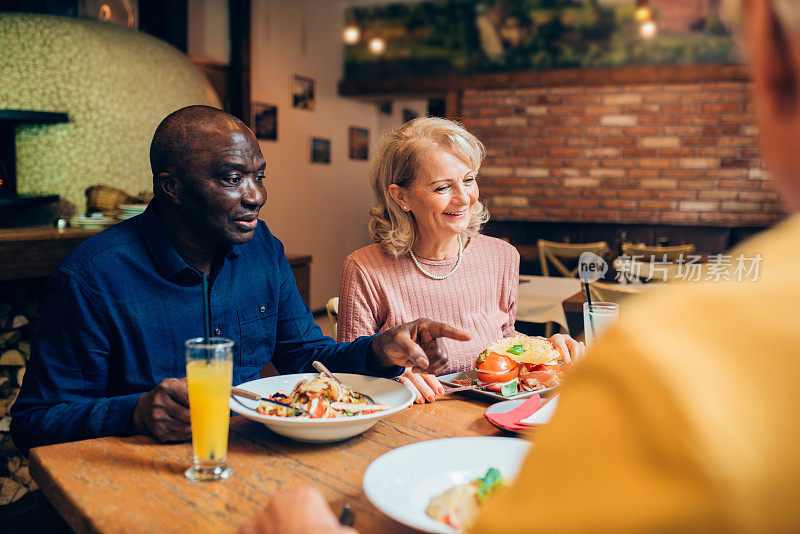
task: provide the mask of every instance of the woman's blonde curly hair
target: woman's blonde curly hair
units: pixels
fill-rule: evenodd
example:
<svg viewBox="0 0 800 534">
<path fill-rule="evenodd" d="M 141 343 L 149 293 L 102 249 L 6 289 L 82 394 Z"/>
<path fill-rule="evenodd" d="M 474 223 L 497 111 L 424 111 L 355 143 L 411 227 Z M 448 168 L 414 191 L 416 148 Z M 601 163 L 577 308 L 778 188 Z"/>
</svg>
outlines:
<svg viewBox="0 0 800 534">
<path fill-rule="evenodd" d="M 477 173 L 486 153 L 484 145 L 459 123 L 444 118 L 425 117 L 412 120 L 384 136 L 380 141 L 370 169 L 370 180 L 378 205 L 372 208 L 369 229 L 373 241 L 380 243 L 387 252 L 395 257 L 410 251 L 416 238 L 416 227 L 413 215 L 401 209 L 389 194 L 389 185 L 394 184 L 405 188 L 409 187 L 425 163 L 425 158 L 431 150 L 442 149 L 451 152 Z M 483 203 L 476 202 L 471 209 L 469 225 L 463 236 L 467 237 L 477 234 L 490 217 Z"/>
</svg>

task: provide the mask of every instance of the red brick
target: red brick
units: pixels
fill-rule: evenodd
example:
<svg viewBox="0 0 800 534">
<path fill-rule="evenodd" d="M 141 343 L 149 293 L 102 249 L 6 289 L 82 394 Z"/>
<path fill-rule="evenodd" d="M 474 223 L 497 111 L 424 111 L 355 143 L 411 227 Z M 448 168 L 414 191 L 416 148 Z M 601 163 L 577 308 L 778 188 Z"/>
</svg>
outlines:
<svg viewBox="0 0 800 534">
<path fill-rule="evenodd" d="M 696 103 L 711 103 L 718 102 L 720 98 L 720 94 L 716 92 L 702 92 L 698 93 L 692 93 L 686 94 L 681 96 L 681 102 L 689 104 Z"/>
<path fill-rule="evenodd" d="M 662 176 L 662 171 L 657 169 L 631 169 L 628 173 L 629 178 L 638 178 L 643 179 L 656 178 Z"/>
<path fill-rule="evenodd" d="M 625 131 L 626 135 L 634 137 L 655 136 L 659 134 L 659 128 L 650 126 L 638 126 L 636 127 L 628 127 Z"/>
<path fill-rule="evenodd" d="M 622 150 L 622 155 L 625 157 L 656 157 L 659 151 L 655 149 L 651 148 L 626 148 Z"/>
<path fill-rule="evenodd" d="M 661 150 L 661 155 L 665 157 L 678 157 L 682 158 L 695 156 L 697 151 L 693 148 L 666 148 Z"/>
<path fill-rule="evenodd" d="M 644 168 L 651 168 L 665 169 L 672 168 L 676 166 L 676 162 L 674 159 L 656 158 L 643 158 L 639 160 L 640 167 Z"/>
<path fill-rule="evenodd" d="M 644 209 L 665 210 L 674 210 L 676 207 L 676 202 L 664 200 L 641 200 L 640 203 L 640 207 Z"/>
<path fill-rule="evenodd" d="M 704 113 L 735 113 L 741 111 L 741 105 L 736 103 L 726 103 L 724 104 L 705 104 L 701 106 L 701 111 Z"/>
<path fill-rule="evenodd" d="M 599 124 L 599 117 L 592 117 L 578 116 L 576 117 L 565 117 L 563 122 L 565 126 L 588 126 L 595 125 Z"/>
<path fill-rule="evenodd" d="M 595 208 L 599 206 L 600 202 L 596 199 L 590 199 L 582 198 L 574 199 L 568 198 L 568 199 L 563 200 L 562 206 L 569 208 Z M 605 202 L 612 202 L 610 201 L 602 201 Z"/>
<path fill-rule="evenodd" d="M 596 147 L 600 146 L 600 140 L 596 138 L 589 138 L 574 137 L 566 139 L 566 145 L 569 147 Z"/>
<path fill-rule="evenodd" d="M 577 127 L 566 127 L 562 126 L 560 127 L 551 127 L 549 130 L 549 135 L 558 137 L 577 136 L 581 136 L 583 133 L 583 128 Z"/>
<path fill-rule="evenodd" d="M 596 105 L 585 106 L 584 114 L 589 115 L 607 115 L 618 114 L 622 111 L 620 106 Z"/>
<path fill-rule="evenodd" d="M 674 115 L 662 115 L 645 115 L 640 117 L 639 124 L 645 126 L 661 126 L 674 125 L 679 123 L 678 116 Z"/>
<path fill-rule="evenodd" d="M 586 135 L 594 137 L 621 137 L 623 134 L 623 129 L 620 127 L 608 127 L 599 126 L 595 127 L 586 127 Z"/>
<path fill-rule="evenodd" d="M 761 201 L 774 201 L 778 200 L 778 196 L 776 192 L 772 191 L 757 192 L 743 191 L 739 193 L 738 197 L 740 200 Z"/>
<path fill-rule="evenodd" d="M 670 93 L 659 93 L 657 94 L 648 94 L 643 96 L 643 103 L 654 103 L 659 104 L 678 103 L 682 95 Z"/>
<path fill-rule="evenodd" d="M 656 195 L 652 191 L 645 189 L 631 189 L 627 190 L 623 190 L 619 191 L 619 197 L 623 199 L 645 199 L 652 198 Z"/>
<path fill-rule="evenodd" d="M 609 137 L 603 139 L 603 146 L 615 147 L 634 146 L 637 144 L 637 140 L 632 138 L 618 137 Z"/>
<path fill-rule="evenodd" d="M 679 117 L 679 124 L 684 125 L 701 125 L 699 126 L 708 125 L 716 125 L 718 121 L 717 117 L 705 115 L 685 115 Z"/>
<path fill-rule="evenodd" d="M 694 114 L 698 112 L 700 108 L 696 105 L 690 104 L 662 104 L 662 112 L 666 114 Z"/>
<path fill-rule="evenodd" d="M 690 190 L 682 190 L 679 189 L 675 190 L 666 190 L 658 191 L 657 195 L 660 198 L 666 198 L 680 200 L 687 200 L 696 198 L 697 192 Z"/>
</svg>

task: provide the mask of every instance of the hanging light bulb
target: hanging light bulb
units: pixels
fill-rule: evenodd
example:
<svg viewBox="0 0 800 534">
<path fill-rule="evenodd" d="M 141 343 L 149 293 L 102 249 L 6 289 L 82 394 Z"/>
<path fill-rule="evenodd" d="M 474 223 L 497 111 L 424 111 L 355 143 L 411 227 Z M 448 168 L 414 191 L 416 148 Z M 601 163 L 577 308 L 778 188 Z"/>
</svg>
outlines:
<svg viewBox="0 0 800 534">
<path fill-rule="evenodd" d="M 354 45 L 358 43 L 361 37 L 361 30 L 356 24 L 352 23 L 346 26 L 343 31 L 343 40 L 345 44 L 350 45 Z"/>
<path fill-rule="evenodd" d="M 656 36 L 657 32 L 657 25 L 653 20 L 649 20 L 642 23 L 639 28 L 641 36 L 646 39 L 650 39 Z"/>
<path fill-rule="evenodd" d="M 652 11 L 649 5 L 649 0 L 637 0 L 636 4 L 635 17 L 636 21 L 641 24 L 653 19 L 652 18 Z"/>
<path fill-rule="evenodd" d="M 386 45 L 385 41 L 382 37 L 376 36 L 369 40 L 368 47 L 371 52 L 376 55 L 381 55 L 385 51 Z"/>
</svg>

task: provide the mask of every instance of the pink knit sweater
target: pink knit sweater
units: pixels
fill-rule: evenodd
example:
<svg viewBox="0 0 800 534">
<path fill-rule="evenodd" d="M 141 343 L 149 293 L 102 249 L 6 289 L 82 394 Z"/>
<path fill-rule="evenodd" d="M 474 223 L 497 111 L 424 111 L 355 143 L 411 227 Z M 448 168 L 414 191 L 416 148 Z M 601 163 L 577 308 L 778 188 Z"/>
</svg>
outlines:
<svg viewBox="0 0 800 534">
<path fill-rule="evenodd" d="M 447 323 L 470 334 L 472 338 L 468 343 L 445 339 L 450 362 L 441 375 L 470 369 L 478 355 L 491 343 L 514 332 L 519 274 L 519 254 L 512 245 L 492 237 L 477 235 L 469 240 L 463 251 L 462 263 L 453 275 L 443 280 L 430 279 L 419 271 L 408 254 L 394 258 L 375 243 L 354 252 L 345 259 L 339 295 L 338 341 L 350 341 L 362 335 L 369 335 L 423 317 Z M 421 265 L 432 274 L 440 275 L 448 273 L 456 263 L 456 259 L 433 261 L 417 258 Z"/>
</svg>

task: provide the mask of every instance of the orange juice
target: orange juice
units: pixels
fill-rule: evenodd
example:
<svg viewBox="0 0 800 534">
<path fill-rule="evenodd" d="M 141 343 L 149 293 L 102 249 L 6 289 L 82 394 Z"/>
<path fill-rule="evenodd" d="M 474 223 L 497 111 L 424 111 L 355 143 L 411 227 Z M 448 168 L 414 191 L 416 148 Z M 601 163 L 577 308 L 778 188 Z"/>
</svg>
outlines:
<svg viewBox="0 0 800 534">
<path fill-rule="evenodd" d="M 231 361 L 198 359 L 187 363 L 187 372 L 189 395 L 193 450 L 195 457 L 199 462 L 224 460 L 227 453 L 227 446 L 230 416 L 228 401 L 230 394 L 233 365 Z"/>
</svg>

